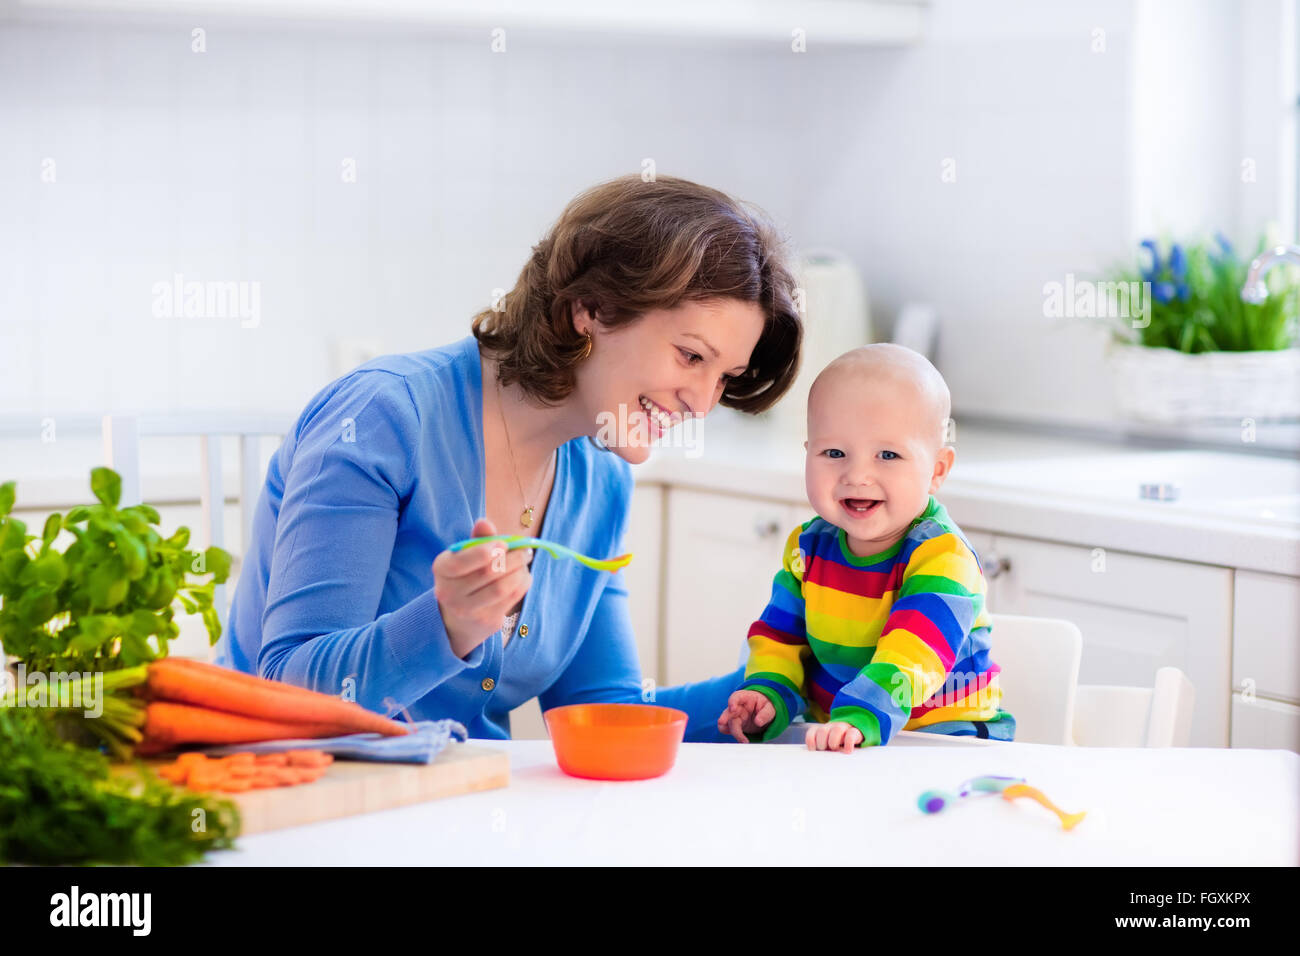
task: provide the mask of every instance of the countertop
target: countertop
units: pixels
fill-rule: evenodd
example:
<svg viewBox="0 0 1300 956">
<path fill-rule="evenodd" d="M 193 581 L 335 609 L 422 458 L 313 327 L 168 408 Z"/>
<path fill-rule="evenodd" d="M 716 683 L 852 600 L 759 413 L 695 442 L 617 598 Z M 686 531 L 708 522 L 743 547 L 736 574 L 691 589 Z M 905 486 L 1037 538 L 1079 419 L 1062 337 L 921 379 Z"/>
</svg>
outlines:
<svg viewBox="0 0 1300 956">
<path fill-rule="evenodd" d="M 808 750 L 801 744 L 681 744 L 675 767 L 662 777 L 640 781 L 594 781 L 570 777 L 558 769 L 549 740 L 472 740 L 475 745 L 504 749 L 511 758 L 509 787 L 238 839 L 237 849 L 209 855 L 212 865 L 728 865 L 914 865 L 921 861 L 950 859 L 953 848 L 984 865 L 1300 865 L 1300 754 L 1279 750 L 1081 748 L 966 740 L 903 732 L 887 746 L 844 753 Z M 916 800 L 925 789 L 954 789 L 966 778 L 989 774 L 1023 776 L 1065 811 L 1089 814 L 1072 831 L 1064 831 L 1054 814 L 1027 798 L 974 797 L 932 816 L 919 811 Z"/>
</svg>

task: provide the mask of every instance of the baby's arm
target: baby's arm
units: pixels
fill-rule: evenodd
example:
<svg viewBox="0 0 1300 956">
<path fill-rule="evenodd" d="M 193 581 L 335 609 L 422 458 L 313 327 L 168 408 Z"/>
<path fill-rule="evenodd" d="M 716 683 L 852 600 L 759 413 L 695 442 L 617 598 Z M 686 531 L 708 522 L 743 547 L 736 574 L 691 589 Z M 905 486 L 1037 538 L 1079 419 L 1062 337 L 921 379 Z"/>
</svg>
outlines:
<svg viewBox="0 0 1300 956">
<path fill-rule="evenodd" d="M 862 746 L 886 745 L 910 719 L 912 709 L 931 697 L 946 683 L 959 651 L 985 603 L 985 583 L 976 558 L 959 537 L 947 531 L 924 542 L 914 550 L 871 662 L 837 692 L 828 718 L 850 724 L 863 734 Z"/>
<path fill-rule="evenodd" d="M 765 711 L 760 707 L 755 715 L 753 731 L 746 728 L 746 735 L 751 742 L 767 741 L 781 734 L 795 716 L 802 714 L 806 706 L 804 694 L 805 662 L 812 653 L 806 637 L 802 588 L 806 561 L 798 543 L 803 529 L 800 525 L 787 538 L 783 554 L 783 567 L 775 576 L 770 600 L 760 618 L 751 625 L 747 636 L 750 652 L 740 690 L 754 692 L 766 698 L 773 712 L 769 721 L 761 721 Z M 729 733 L 733 707 L 729 706 L 722 716 L 728 718 L 728 726 L 719 719 L 720 731 Z"/>
</svg>

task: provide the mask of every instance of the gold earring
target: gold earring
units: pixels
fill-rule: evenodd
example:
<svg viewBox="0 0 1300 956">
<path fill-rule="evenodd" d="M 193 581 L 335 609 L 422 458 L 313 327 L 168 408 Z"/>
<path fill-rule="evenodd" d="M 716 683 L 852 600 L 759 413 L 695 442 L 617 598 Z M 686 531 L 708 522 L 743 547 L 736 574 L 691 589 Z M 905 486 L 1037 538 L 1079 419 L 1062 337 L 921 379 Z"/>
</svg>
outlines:
<svg viewBox="0 0 1300 956">
<path fill-rule="evenodd" d="M 579 357 L 579 361 L 587 360 L 592 350 L 593 344 L 593 338 L 590 332 L 591 331 L 583 332 L 585 340 L 583 350 Z"/>
</svg>

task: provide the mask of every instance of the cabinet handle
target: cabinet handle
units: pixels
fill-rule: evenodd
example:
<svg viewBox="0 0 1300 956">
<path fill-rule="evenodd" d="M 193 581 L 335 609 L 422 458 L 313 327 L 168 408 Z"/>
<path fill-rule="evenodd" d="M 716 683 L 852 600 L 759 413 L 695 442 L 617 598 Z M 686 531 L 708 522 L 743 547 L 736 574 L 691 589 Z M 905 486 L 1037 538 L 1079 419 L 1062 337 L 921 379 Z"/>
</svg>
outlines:
<svg viewBox="0 0 1300 956">
<path fill-rule="evenodd" d="M 754 528 L 756 535 L 761 538 L 769 538 L 780 533 L 781 529 L 781 524 L 777 517 L 761 517 L 756 520 Z"/>
<path fill-rule="evenodd" d="M 989 552 L 987 556 L 981 559 L 985 578 L 989 580 L 996 578 L 1005 573 L 1011 572 L 1011 562 L 1009 558 L 1003 558 L 995 552 Z"/>
</svg>

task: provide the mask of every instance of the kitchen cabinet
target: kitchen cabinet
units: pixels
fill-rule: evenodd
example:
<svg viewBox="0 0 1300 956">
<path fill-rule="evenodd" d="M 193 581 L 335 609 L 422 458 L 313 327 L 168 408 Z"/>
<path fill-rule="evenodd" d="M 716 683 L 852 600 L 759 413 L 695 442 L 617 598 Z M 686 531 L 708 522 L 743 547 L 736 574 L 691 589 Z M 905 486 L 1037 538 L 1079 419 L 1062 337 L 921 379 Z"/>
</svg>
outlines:
<svg viewBox="0 0 1300 956">
<path fill-rule="evenodd" d="M 1231 743 L 1233 747 L 1280 748 L 1300 751 L 1300 674 L 1300 578 L 1239 569 L 1235 575 L 1234 600 Z"/>
<path fill-rule="evenodd" d="M 996 613 L 1066 618 L 1078 624 L 1084 641 L 1079 683 L 1152 687 L 1157 669 L 1171 664 L 1184 671 L 1197 689 L 1190 746 L 1225 747 L 1229 745 L 1231 646 L 1233 619 L 1233 570 L 1111 550 L 984 532 L 975 533 L 981 542 L 991 540 L 991 550 L 980 553 L 986 565 L 991 554 L 1006 565 L 995 578 L 988 605 Z"/>
<path fill-rule="evenodd" d="M 815 514 L 807 505 L 669 487 L 667 494 L 667 528 L 664 605 L 664 678 L 668 686 L 696 681 L 730 672 L 740 664 L 749 626 L 760 616 L 770 596 L 774 576 L 781 567 L 782 549 L 789 531 Z"/>
<path fill-rule="evenodd" d="M 516 3 L 511 0 L 371 0 L 365 3 L 340 3 L 335 0 L 303 0 L 269 3 L 258 0 L 210 4 L 204 15 L 215 22 L 223 22 L 223 15 L 238 17 L 241 29 L 255 28 L 266 17 L 279 29 L 292 29 L 297 25 L 317 26 L 343 20 L 360 24 L 369 31 L 425 29 L 457 31 L 481 31 L 485 38 L 499 30 L 503 44 L 507 35 L 572 38 L 591 34 L 604 40 L 656 38 L 662 43 L 697 40 L 790 45 L 793 31 L 817 44 L 832 47 L 894 47 L 918 42 L 925 35 L 929 0 L 803 0 L 795 5 L 786 0 L 745 0 L 717 6 L 685 0 L 660 0 L 653 4 L 622 4 L 591 0 L 551 0 L 547 3 Z M 98 22 L 106 7 L 144 23 L 174 24 L 177 13 L 151 0 L 64 0 L 59 4 L 62 17 Z M 22 3 L 5 13 L 20 18 L 29 12 Z"/>
<path fill-rule="evenodd" d="M 1300 705 L 1300 578 L 1242 570 L 1235 575 L 1233 620 L 1233 691 Z"/>
<path fill-rule="evenodd" d="M 1300 752 L 1300 707 L 1260 697 L 1245 699 L 1242 693 L 1233 693 L 1232 698 L 1232 731 L 1231 744 L 1233 748 L 1282 749 Z"/>
</svg>

